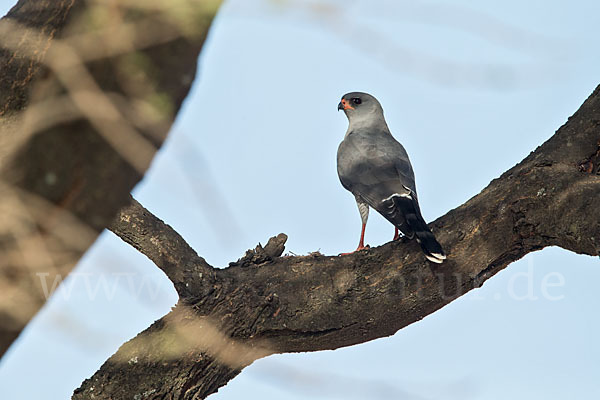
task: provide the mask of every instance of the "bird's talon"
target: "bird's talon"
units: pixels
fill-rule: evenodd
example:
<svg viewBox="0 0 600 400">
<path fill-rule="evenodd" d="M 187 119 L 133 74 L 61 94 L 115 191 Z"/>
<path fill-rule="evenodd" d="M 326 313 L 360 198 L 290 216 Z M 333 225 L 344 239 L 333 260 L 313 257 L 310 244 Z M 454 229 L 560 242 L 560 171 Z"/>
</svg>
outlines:
<svg viewBox="0 0 600 400">
<path fill-rule="evenodd" d="M 338 254 L 341 256 L 348 255 L 364 250 L 366 250 L 370 249 L 370 246 L 368 245 L 364 246 L 360 246 L 355 250 L 352 252 L 342 253 Z"/>
</svg>

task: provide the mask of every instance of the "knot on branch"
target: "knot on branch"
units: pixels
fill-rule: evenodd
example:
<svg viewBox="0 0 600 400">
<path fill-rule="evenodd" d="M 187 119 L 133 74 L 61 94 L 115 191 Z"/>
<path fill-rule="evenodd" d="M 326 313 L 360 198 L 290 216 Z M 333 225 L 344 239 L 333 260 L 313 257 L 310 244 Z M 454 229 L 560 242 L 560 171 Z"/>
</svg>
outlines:
<svg viewBox="0 0 600 400">
<path fill-rule="evenodd" d="M 270 238 L 264 247 L 259 243 L 254 250 L 248 250 L 244 256 L 237 261 L 229 264 L 229 266 L 236 266 L 247 267 L 253 264 L 257 265 L 272 261 L 283 254 L 288 236 L 281 232 L 279 235 Z"/>
<path fill-rule="evenodd" d="M 578 163 L 578 167 L 579 171 L 584 172 L 589 174 L 593 174 L 600 175 L 600 140 L 597 145 L 598 146 L 595 153 L 591 155 L 587 158 L 583 160 Z"/>
</svg>

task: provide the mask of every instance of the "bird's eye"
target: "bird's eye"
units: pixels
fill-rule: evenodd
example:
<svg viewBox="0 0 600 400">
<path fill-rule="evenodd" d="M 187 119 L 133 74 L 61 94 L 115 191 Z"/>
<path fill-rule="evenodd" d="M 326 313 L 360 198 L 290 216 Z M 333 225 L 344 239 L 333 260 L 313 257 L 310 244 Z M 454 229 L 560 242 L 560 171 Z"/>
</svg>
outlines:
<svg viewBox="0 0 600 400">
<path fill-rule="evenodd" d="M 352 102 L 357 105 L 361 104 L 362 102 L 363 101 L 359 98 L 352 98 Z"/>
</svg>

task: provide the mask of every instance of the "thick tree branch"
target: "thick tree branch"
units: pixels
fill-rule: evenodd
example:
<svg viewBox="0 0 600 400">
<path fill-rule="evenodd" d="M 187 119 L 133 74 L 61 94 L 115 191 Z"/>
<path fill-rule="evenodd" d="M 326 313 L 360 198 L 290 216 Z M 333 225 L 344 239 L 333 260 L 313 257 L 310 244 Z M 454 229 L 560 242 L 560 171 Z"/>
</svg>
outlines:
<svg viewBox="0 0 600 400">
<path fill-rule="evenodd" d="M 20 0 L 0 22 L 0 214 L 0 357 L 46 300 L 40 278 L 54 282 L 65 277 L 101 231 L 109 225 L 120 208 L 128 203 L 130 190 L 141 178 L 156 151 L 162 143 L 194 79 L 198 57 L 220 0 L 133 1 L 49 0 Z"/>
<path fill-rule="evenodd" d="M 161 269 L 174 284 L 180 298 L 191 298 L 201 296 L 211 287 L 216 278 L 215 269 L 211 266 L 192 249 L 178 233 L 143 207 L 134 199 L 130 197 L 130 204 L 121 210 L 109 228 L 124 241 L 149 258 Z"/>
<path fill-rule="evenodd" d="M 600 209 L 594 205 L 600 193 L 598 156 L 600 149 L 600 85 L 581 107 L 553 137 L 463 205 L 451 211 L 431 224 L 437 236 L 449 255 L 447 262 L 438 266 L 426 262 L 415 242 L 403 243 L 392 242 L 376 248 L 346 256 L 261 257 L 259 248 L 228 268 L 216 271 L 213 292 L 204 297 L 196 296 L 182 297 L 175 310 L 125 345 L 76 391 L 74 399 L 83 399 L 94 393 L 97 399 L 119 398 L 139 395 L 143 398 L 169 397 L 187 399 L 204 398 L 224 385 L 253 360 L 271 353 L 333 349 L 387 336 L 435 311 L 484 282 L 506 266 L 530 252 L 549 246 L 558 246 L 581 254 L 598 255 L 600 247 Z M 144 254 L 154 254 L 157 249 L 143 248 Z M 185 252 L 190 256 L 194 250 L 179 246 Z M 119 230 L 119 235 L 127 240 L 128 234 Z M 184 344 L 175 350 L 173 343 Z M 135 364 L 122 361 L 136 359 Z"/>
</svg>

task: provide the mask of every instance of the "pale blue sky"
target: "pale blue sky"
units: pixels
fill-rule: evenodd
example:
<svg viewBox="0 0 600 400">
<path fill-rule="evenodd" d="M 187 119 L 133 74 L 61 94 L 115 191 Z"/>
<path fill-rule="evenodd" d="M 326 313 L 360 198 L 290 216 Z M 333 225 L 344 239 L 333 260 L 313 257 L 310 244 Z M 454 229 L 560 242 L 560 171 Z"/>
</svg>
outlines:
<svg viewBox="0 0 600 400">
<path fill-rule="evenodd" d="M 175 228 L 213 265 L 224 266 L 275 233 L 288 233 L 288 250 L 298 254 L 318 250 L 329 255 L 355 249 L 361 224 L 353 197 L 340 186 L 336 173 L 335 154 L 347 126 L 346 118 L 335 110 L 341 94 L 355 90 L 369 91 L 380 99 L 394 136 L 405 145 L 413 164 L 425 219 L 432 220 L 467 200 L 553 134 L 600 82 L 599 23 L 600 4 L 595 1 L 411 1 L 357 0 L 303 1 L 229 0 L 219 14 L 201 58 L 199 76 L 168 141 L 134 194 L 143 204 Z M 598 287 L 600 272 L 597 258 L 577 256 L 558 249 L 547 249 L 515 263 L 482 286 L 436 313 L 390 337 L 337 351 L 275 356 L 256 362 L 211 399 L 426 399 L 600 399 L 600 332 Z M 110 233 L 105 233 L 0 363 L 0 399 L 64 399 L 124 342 L 165 314 L 177 300 L 171 284 L 156 267 Z M 374 213 L 367 228 L 366 242 L 377 246 L 391 239 L 394 228 Z M 0 0 L 0 12 L 8 9 L 11 2 Z"/>
</svg>

